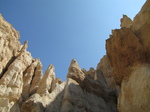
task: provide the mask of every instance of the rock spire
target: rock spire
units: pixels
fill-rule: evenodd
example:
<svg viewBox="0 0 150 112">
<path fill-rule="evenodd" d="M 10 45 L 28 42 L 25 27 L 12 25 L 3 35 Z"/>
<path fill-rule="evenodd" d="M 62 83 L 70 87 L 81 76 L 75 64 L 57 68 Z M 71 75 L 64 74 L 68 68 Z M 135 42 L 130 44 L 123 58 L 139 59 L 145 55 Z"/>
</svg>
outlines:
<svg viewBox="0 0 150 112">
<path fill-rule="evenodd" d="M 125 15 L 123 17 L 120 21 L 121 21 L 121 28 L 113 30 L 110 38 L 106 40 L 106 55 L 102 58 L 98 64 L 96 69 L 91 67 L 88 71 L 84 69 L 81 69 L 79 65 L 75 59 L 72 60 L 68 69 L 68 73 L 65 82 L 62 82 L 60 78 L 56 78 L 54 65 L 50 64 L 43 76 L 41 59 L 34 59 L 31 55 L 27 50 L 28 45 L 28 41 L 25 41 L 23 46 L 19 41 L 20 36 L 18 32 L 0 15 L 0 112 L 150 112 L 150 105 L 150 65 L 150 23 L 150 0 L 147 0 L 139 13 L 135 17 L 133 21 Z"/>
</svg>

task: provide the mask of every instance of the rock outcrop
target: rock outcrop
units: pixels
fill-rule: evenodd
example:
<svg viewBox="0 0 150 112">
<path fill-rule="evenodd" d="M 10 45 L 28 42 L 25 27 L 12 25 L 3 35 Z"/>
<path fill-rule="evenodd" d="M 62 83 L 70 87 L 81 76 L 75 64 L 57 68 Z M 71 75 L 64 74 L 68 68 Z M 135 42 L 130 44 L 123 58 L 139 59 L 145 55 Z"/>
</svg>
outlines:
<svg viewBox="0 0 150 112">
<path fill-rule="evenodd" d="M 79 66 L 77 62 L 73 59 L 68 70 L 67 81 L 65 82 L 58 81 L 55 77 L 54 68 L 52 65 L 49 66 L 44 76 L 41 81 L 40 80 L 39 86 L 35 94 L 34 94 L 30 97 L 22 104 L 21 109 L 22 112 L 35 111 L 35 110 L 39 112 L 47 112 L 51 111 L 58 112 L 68 112 L 72 111 L 77 112 L 97 112 L 101 111 L 106 112 L 117 112 L 116 104 L 117 100 L 116 91 L 108 86 L 104 78 L 100 72 L 94 70 L 94 75 L 96 75 L 96 71 L 99 79 L 100 80 L 95 80 L 93 74 L 86 74 L 90 72 L 89 71 L 85 72 L 82 71 Z"/>
<path fill-rule="evenodd" d="M 150 0 L 147 0 L 141 10 L 135 17 L 133 21 L 131 21 L 125 14 L 121 20 L 121 29 L 117 29 L 112 31 L 112 34 L 108 40 L 106 40 L 106 45 L 107 55 L 110 61 L 111 67 L 112 65 L 114 79 L 115 79 L 117 84 L 121 86 L 121 92 L 119 93 L 118 102 L 118 110 L 121 112 L 146 112 L 150 111 L 149 101 L 150 95 L 149 96 L 150 91 L 149 87 L 150 77 L 149 79 L 150 74 L 149 69 L 150 65 L 150 59 L 149 61 L 150 53 L 150 12 Z"/>
<path fill-rule="evenodd" d="M 19 41 L 19 33 L 7 22 L 3 18 L 0 14 L 0 112 L 119 112 L 146 112 L 150 111 L 150 105 L 149 107 L 150 99 L 150 86 L 150 48 L 149 44 L 150 40 L 149 38 L 150 22 L 150 0 L 147 0 L 145 4 L 142 8 L 140 12 L 136 15 L 133 21 L 124 14 L 121 20 L 121 28 L 113 30 L 110 38 L 106 40 L 106 46 L 107 54 L 102 58 L 98 64 L 96 69 L 90 67 L 89 71 L 80 68 L 80 67 L 75 59 L 72 60 L 70 65 L 68 69 L 68 73 L 65 82 L 62 82 L 60 78 L 56 78 L 54 65 L 53 67 L 52 63 L 47 69 L 44 76 L 42 70 L 42 64 L 39 59 L 34 59 L 28 51 L 26 50 L 28 46 L 28 41 L 25 41 L 23 46 Z"/>
<path fill-rule="evenodd" d="M 2 16 L 0 16 L 0 112 L 71 112 L 101 112 L 99 111 L 108 112 L 117 112 L 117 94 L 113 84 L 109 83 L 105 79 L 104 75 L 109 76 L 106 74 L 111 74 L 112 71 L 110 65 L 105 65 L 108 66 L 107 70 L 111 69 L 108 73 L 102 68 L 103 64 L 102 63 L 100 69 L 96 69 L 92 68 L 88 71 L 81 69 L 75 59 L 72 60 L 69 68 L 67 78 L 65 82 L 63 82 L 55 76 L 54 66 L 52 65 L 49 66 L 44 75 L 42 73 L 42 65 L 39 59 L 34 59 L 28 51 L 26 50 L 28 46 L 28 41 L 25 41 L 23 46 L 19 41 L 19 34 L 9 23 L 4 20 Z"/>
</svg>

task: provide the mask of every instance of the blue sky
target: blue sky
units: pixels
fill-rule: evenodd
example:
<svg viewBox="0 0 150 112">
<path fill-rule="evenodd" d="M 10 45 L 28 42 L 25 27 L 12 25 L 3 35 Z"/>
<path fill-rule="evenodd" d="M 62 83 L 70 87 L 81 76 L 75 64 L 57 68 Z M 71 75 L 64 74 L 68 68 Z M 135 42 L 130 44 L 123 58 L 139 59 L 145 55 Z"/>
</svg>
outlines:
<svg viewBox="0 0 150 112">
<path fill-rule="evenodd" d="M 29 43 L 28 52 L 29 50 L 34 58 L 38 58 L 42 61 L 43 67 L 43 71 L 45 71 L 49 64 L 53 64 L 55 68 L 56 76 L 60 78 L 64 81 L 66 77 L 70 63 L 72 59 L 76 59 L 79 64 L 81 68 L 89 69 L 91 67 L 97 68 L 96 67 L 100 60 L 105 54 L 105 41 L 111 33 L 112 29 L 120 28 L 120 19 L 122 16 L 122 14 L 126 14 L 132 19 L 140 10 L 142 6 L 146 0 L 101 0 L 14 0 L 16 1 L 10 0 L 0 0 L 0 12 L 4 18 L 6 20 L 13 25 L 14 28 L 20 32 L 20 40 L 23 45 L 24 41 L 28 40 Z"/>
</svg>

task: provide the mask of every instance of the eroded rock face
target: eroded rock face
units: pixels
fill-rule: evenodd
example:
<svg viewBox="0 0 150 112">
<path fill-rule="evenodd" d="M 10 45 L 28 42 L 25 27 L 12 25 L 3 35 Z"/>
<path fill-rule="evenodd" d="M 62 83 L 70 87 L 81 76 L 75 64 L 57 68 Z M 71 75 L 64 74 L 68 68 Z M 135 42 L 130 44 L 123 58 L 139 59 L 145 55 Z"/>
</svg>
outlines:
<svg viewBox="0 0 150 112">
<path fill-rule="evenodd" d="M 20 51 L 22 47 L 22 46 L 18 40 L 19 38 L 19 33 L 8 23 L 3 19 L 2 15 L 0 15 L 0 77 L 2 77 L 2 76 L 8 67 L 14 60 L 19 53 L 20 55 Z"/>
<path fill-rule="evenodd" d="M 150 37 L 149 39 L 150 31 L 149 33 L 150 25 L 150 1 L 148 0 L 147 0 L 145 4 L 143 6 L 141 10 L 135 17 L 133 23 L 132 31 L 136 34 L 138 38 L 139 38 L 143 48 L 143 50 L 144 54 L 143 52 L 144 58 L 146 63 L 150 63 L 150 59 L 149 58 L 150 54 L 149 50 L 150 52 L 149 42 L 150 44 Z"/>
<path fill-rule="evenodd" d="M 28 46 L 28 41 L 25 41 L 23 46 L 19 41 L 19 33 L 8 23 L 0 15 L 0 111 L 3 112 L 71 112 L 101 112 L 99 111 L 108 112 L 117 112 L 117 97 L 115 89 L 108 85 L 103 74 L 109 75 L 102 70 L 92 68 L 88 71 L 81 69 L 75 59 L 72 60 L 70 66 L 68 70 L 67 81 L 63 82 L 55 76 L 54 66 L 50 64 L 43 77 L 42 70 L 42 65 L 39 59 L 34 59 L 28 51 L 26 50 Z M 101 63 L 101 68 L 103 65 Z"/>
<path fill-rule="evenodd" d="M 113 70 L 113 75 L 115 79 L 117 84 L 121 86 L 121 91 L 118 98 L 118 110 L 121 112 L 141 112 L 150 111 L 149 100 L 150 96 L 149 95 L 150 91 L 149 86 L 150 79 L 149 77 L 150 73 L 149 71 L 149 67 L 150 59 L 149 61 L 150 53 L 150 23 L 150 0 L 147 0 L 141 10 L 135 17 L 133 21 L 133 23 L 127 16 L 123 16 L 121 20 L 121 29 L 117 29 L 112 31 L 112 35 L 110 37 L 106 42 L 106 48 L 108 57 Z"/>
<path fill-rule="evenodd" d="M 97 73 L 98 77 L 102 77 L 101 78 L 100 80 L 95 80 L 93 74 L 87 74 L 83 72 L 82 71 L 79 66 L 76 60 L 73 59 L 68 70 L 67 81 L 62 83 L 56 79 L 54 73 L 54 69 L 52 65 L 48 68 L 46 73 L 41 82 L 37 91 L 37 92 L 30 97 L 24 102 L 23 102 L 21 110 L 24 112 L 31 111 L 31 112 L 37 109 L 41 112 L 47 112 L 51 111 L 60 112 L 67 112 L 71 111 L 78 112 L 76 111 L 89 112 L 97 112 L 101 111 L 106 112 L 117 112 L 116 104 L 117 100 L 116 91 L 113 89 L 107 86 L 107 85 L 104 78 L 101 73 L 94 70 L 92 73 Z M 44 86 L 40 87 L 44 82 Z M 91 73 L 91 72 L 88 71 L 87 73 Z M 44 92 L 39 92 L 39 91 L 43 91 Z M 48 82 L 49 80 L 49 83 L 45 83 Z M 49 84 L 48 85 L 48 86 L 45 85 Z M 45 88 L 44 90 L 42 89 Z"/>
<path fill-rule="evenodd" d="M 118 108 L 120 112 L 148 112 L 150 109 L 150 105 L 149 107 L 150 101 L 150 83 L 150 65 L 148 64 L 142 64 L 140 65 L 135 66 L 131 69 L 133 69 L 132 73 L 130 75 L 129 79 L 123 80 L 121 90 L 121 92 L 118 99 Z"/>
<path fill-rule="evenodd" d="M 68 77 L 67 84 L 69 84 L 65 87 L 64 96 L 65 104 L 63 105 L 69 105 L 70 108 L 66 108 L 70 110 L 63 110 L 63 112 L 64 112 L 75 109 L 77 109 L 73 111 L 94 112 L 103 111 L 110 112 L 108 111 L 112 112 L 117 111 L 116 106 L 116 91 L 115 91 L 107 86 L 105 79 L 101 73 L 102 72 L 97 71 L 92 68 L 88 71 L 84 71 L 83 73 L 79 66 L 75 60 L 72 60 L 67 77 Z M 96 76 L 94 75 L 97 75 L 97 79 L 93 78 Z M 81 80 L 78 80 L 79 79 Z M 90 108 L 91 107 L 93 108 Z"/>
<path fill-rule="evenodd" d="M 123 15 L 123 17 L 121 20 L 121 29 L 118 29 L 112 30 L 112 34 L 108 40 L 106 40 L 106 46 L 107 54 L 110 60 L 111 65 L 113 68 L 113 74 L 117 83 L 120 84 L 121 84 L 123 78 L 125 78 L 131 72 L 130 69 L 133 66 L 139 63 L 149 63 L 150 49 L 149 45 L 150 39 L 149 40 L 150 19 L 149 11 L 150 9 L 150 1 L 148 0 L 147 0 L 145 4 L 142 8 L 140 12 L 136 15 L 133 21 L 129 19 L 126 15 Z"/>
<path fill-rule="evenodd" d="M 98 64 L 97 69 L 98 71 L 99 69 L 105 78 L 107 85 L 112 88 L 116 89 L 116 83 L 114 77 L 112 75 L 112 68 L 110 64 L 110 62 L 107 55 L 105 55 L 100 61 Z"/>
<path fill-rule="evenodd" d="M 121 21 L 121 26 L 120 24 L 121 28 L 126 27 L 127 28 L 131 28 L 133 24 L 133 22 L 127 15 L 123 15 L 123 18 L 119 21 Z"/>
<path fill-rule="evenodd" d="M 132 31 L 131 29 L 127 28 L 120 28 L 122 29 L 117 29 L 112 31 L 112 35 L 110 37 L 106 42 L 106 44 L 107 54 L 110 61 L 111 65 L 113 68 L 113 74 L 117 83 L 117 84 L 121 84 L 122 80 L 130 74 L 130 67 L 137 63 L 141 63 L 141 61 L 143 61 L 143 49 L 139 39 Z"/>
<path fill-rule="evenodd" d="M 80 67 L 75 59 L 72 60 L 68 70 L 67 78 L 65 82 L 63 82 L 55 76 L 54 66 L 50 65 L 43 76 L 42 72 L 42 65 L 39 59 L 34 59 L 28 51 L 26 50 L 28 46 L 28 41 L 25 41 L 23 46 L 19 41 L 19 34 L 10 24 L 5 21 L 0 14 L 0 112 L 119 112 L 146 112 L 150 111 L 150 105 L 149 107 L 150 99 L 150 87 L 149 89 L 150 81 L 150 58 L 149 60 L 150 52 L 149 42 L 150 18 L 149 12 L 150 10 L 150 1 L 147 0 L 146 4 L 142 8 L 140 12 L 136 16 L 133 21 L 124 14 L 121 20 L 121 29 L 116 29 L 112 31 L 112 35 L 110 37 L 106 42 L 107 55 L 104 56 L 98 64 L 96 69 L 91 67 L 89 71 L 80 68 Z"/>
</svg>

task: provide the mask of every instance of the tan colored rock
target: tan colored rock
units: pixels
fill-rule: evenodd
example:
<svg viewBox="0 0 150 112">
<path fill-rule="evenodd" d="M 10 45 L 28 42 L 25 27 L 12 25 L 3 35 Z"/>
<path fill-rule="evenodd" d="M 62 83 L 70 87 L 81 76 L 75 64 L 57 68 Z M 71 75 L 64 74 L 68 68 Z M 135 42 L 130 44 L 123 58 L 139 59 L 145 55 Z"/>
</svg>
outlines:
<svg viewBox="0 0 150 112">
<path fill-rule="evenodd" d="M 81 88 L 77 82 L 69 78 L 67 79 L 67 83 L 65 87 L 63 99 L 62 101 L 63 101 L 61 108 L 61 112 L 77 111 L 79 111 L 86 112 L 85 107 L 84 94 Z"/>
<path fill-rule="evenodd" d="M 44 112 L 44 107 L 42 103 L 42 97 L 38 94 L 34 94 L 34 95 L 30 97 L 31 98 L 27 100 L 22 104 L 21 111 L 22 112 Z"/>
<path fill-rule="evenodd" d="M 41 62 L 38 62 L 37 66 L 36 66 L 34 74 L 30 88 L 30 94 L 28 95 L 31 95 L 35 93 L 36 93 L 36 92 L 38 88 L 43 75 L 42 70 L 42 66 Z"/>
<path fill-rule="evenodd" d="M 106 81 L 108 86 L 112 88 L 116 89 L 116 83 L 114 78 L 112 74 L 113 70 L 112 72 L 112 66 L 111 68 L 110 62 L 106 54 L 104 57 L 103 55 L 103 57 L 100 61 L 97 66 L 97 70 L 100 70 L 105 78 Z"/>
<path fill-rule="evenodd" d="M 73 80 L 69 78 L 67 84 L 65 88 L 65 91 L 63 99 L 63 103 L 61 108 L 61 112 L 77 111 L 88 112 L 88 111 L 91 112 L 101 112 L 99 111 L 108 112 L 114 112 L 110 110 L 103 98 L 97 96 L 97 95 L 89 93 L 88 91 L 83 91 L 81 87 Z"/>
<path fill-rule="evenodd" d="M 26 50 L 28 47 L 28 41 L 25 41 L 23 46 L 22 47 L 20 51 L 21 53 L 26 51 Z"/>
<path fill-rule="evenodd" d="M 50 93 L 51 89 L 52 82 L 55 78 L 54 66 L 52 65 L 50 65 L 46 71 L 44 76 L 40 82 L 39 86 L 37 90 L 37 93 L 41 95 Z"/>
<path fill-rule="evenodd" d="M 80 83 L 81 82 L 85 79 L 85 75 L 80 68 L 76 60 L 74 58 L 71 62 L 70 66 L 68 70 L 68 73 L 67 78 L 71 78 L 75 80 Z"/>
<path fill-rule="evenodd" d="M 1 15 L 0 16 L 0 77 L 2 77 L 2 76 L 6 70 L 6 69 L 11 63 L 14 59 L 19 53 L 21 46 L 20 42 L 18 41 L 19 37 L 19 33 L 12 27 L 12 25 L 5 21 Z"/>
<path fill-rule="evenodd" d="M 132 72 L 128 80 L 123 80 L 121 87 L 121 92 L 119 96 L 119 100 L 118 105 L 119 112 L 148 112 L 150 109 L 150 105 L 149 107 L 150 101 L 150 83 L 150 65 L 148 64 L 141 64 L 143 65 L 138 65 L 135 67 L 134 67 Z"/>
<path fill-rule="evenodd" d="M 90 73 L 87 77 L 81 70 L 79 66 L 75 60 L 72 60 L 72 61 L 68 70 L 68 75 L 67 82 L 59 83 L 57 83 L 57 79 L 54 79 L 52 85 L 48 86 L 54 89 L 51 89 L 51 92 L 47 92 L 46 94 L 42 95 L 37 92 L 37 93 L 32 95 L 28 100 L 23 103 L 22 108 L 21 108 L 23 112 L 32 111 L 36 110 L 37 109 L 41 111 L 41 112 L 47 112 L 52 111 L 59 112 L 78 111 L 86 112 L 88 111 L 93 112 L 97 112 L 101 111 L 106 112 L 117 112 L 116 108 L 116 104 L 114 102 L 115 99 L 111 99 L 114 98 L 115 98 L 115 92 L 111 89 L 107 88 L 103 89 L 102 86 L 99 81 L 97 81 L 93 78 L 91 74 Z M 44 87 L 42 88 L 47 88 L 47 86 L 42 86 Z M 50 72 L 50 70 L 54 71 L 52 69 L 48 69 Z M 83 77 L 84 75 L 85 79 L 83 81 Z M 53 88 L 53 83 L 56 86 L 54 87 Z M 45 85 L 45 83 L 41 83 L 40 85 L 43 84 Z M 100 93 L 100 90 L 104 90 L 102 91 Z M 94 83 L 91 85 L 89 84 Z M 104 94 L 101 93 L 104 92 Z M 42 81 L 44 78 L 43 76 L 43 78 Z M 88 86 L 90 87 L 85 87 Z M 97 95 L 96 93 L 97 91 Z M 44 111 L 43 110 L 44 107 Z"/>
<path fill-rule="evenodd" d="M 117 29 L 112 31 L 112 34 L 109 39 L 106 40 L 106 45 L 107 55 L 110 61 L 110 63 L 113 68 L 113 75 L 116 81 L 116 83 L 120 85 L 123 79 L 123 78 L 128 77 L 128 76 L 130 73 L 130 67 L 137 63 L 141 63 L 143 60 L 143 49 L 139 39 L 130 29 L 126 28 L 120 28 L 122 29 Z"/>
<path fill-rule="evenodd" d="M 141 42 L 143 49 L 143 55 L 146 56 L 142 59 L 147 63 L 147 62 L 150 63 L 150 59 L 149 58 L 150 54 L 149 50 L 150 52 L 149 42 L 150 44 L 150 39 L 149 37 L 150 33 L 149 28 L 150 30 L 150 13 L 149 15 L 150 9 L 150 1 L 148 0 L 147 0 L 145 4 L 143 6 L 139 13 L 135 16 L 133 23 L 133 27 L 132 29 L 133 31 L 137 36 Z"/>
<path fill-rule="evenodd" d="M 56 87 L 57 89 L 57 85 L 58 87 L 61 83 L 62 85 L 62 82 L 60 78 L 56 78 L 52 81 L 51 88 L 50 92 L 54 91 Z"/>
<path fill-rule="evenodd" d="M 97 112 L 102 111 L 111 112 L 115 112 L 117 111 L 115 102 L 116 100 L 116 92 L 112 89 L 108 87 L 104 78 L 100 71 L 95 71 L 92 67 L 91 70 L 82 72 L 84 70 L 81 70 L 79 66 L 75 60 L 72 60 L 72 61 L 68 70 L 68 74 L 67 77 L 68 77 L 64 92 L 63 104 L 61 108 L 62 110 L 62 112 L 74 110 L 77 111 L 83 111 Z M 93 73 L 97 75 L 97 79 L 94 78 Z M 78 105 L 77 103 L 78 101 Z M 95 99 L 92 99 L 93 98 Z M 95 100 L 96 99 L 98 100 Z M 101 104 L 103 105 L 100 105 Z"/>
<path fill-rule="evenodd" d="M 25 52 L 23 53 L 12 62 L 8 68 L 8 69 L 0 80 L 0 97 L 3 99 L 8 99 L 6 100 L 10 103 L 8 104 L 9 108 L 8 109 L 9 111 L 12 105 L 13 106 L 21 97 L 23 85 L 23 70 L 24 72 L 26 68 L 31 64 L 32 60 L 32 58 L 29 53 Z M 6 108 L 1 107 L 1 111 L 2 110 Z M 0 102 L 0 103 L 4 103 L 2 102 Z M 9 106 L 10 104 L 11 106 Z"/>
<path fill-rule="evenodd" d="M 86 71 L 85 74 L 89 74 L 92 75 L 95 80 L 97 80 L 97 76 L 96 71 L 92 66 L 89 70 L 90 71 Z"/>
<path fill-rule="evenodd" d="M 13 63 L 9 66 L 7 71 L 0 80 L 0 96 L 3 97 L 9 98 L 10 100 L 15 101 L 13 100 L 18 100 L 22 92 L 23 80 L 23 72 L 26 68 L 27 67 L 31 64 L 32 60 L 32 58 L 29 53 L 23 53 L 18 57 L 17 57 Z"/>
<path fill-rule="evenodd" d="M 98 70 L 92 68 L 88 71 L 81 69 L 75 59 L 72 60 L 70 66 L 68 70 L 67 81 L 63 83 L 60 78 L 55 78 L 54 66 L 50 65 L 46 71 L 44 76 L 42 76 L 42 65 L 39 59 L 33 59 L 29 52 L 26 50 L 28 45 L 26 40 L 23 46 L 18 40 L 18 32 L 15 31 L 10 24 L 3 20 L 2 16 L 0 19 L 1 30 L 0 28 L 0 44 L 1 42 L 0 49 L 0 73 L 1 71 L 0 80 L 0 111 L 5 112 L 35 112 L 33 111 L 42 112 L 48 112 L 52 111 L 57 112 L 78 111 L 100 112 L 98 111 L 109 112 L 117 112 L 116 105 L 116 93 L 113 89 L 108 86 L 102 73 Z"/>
<path fill-rule="evenodd" d="M 20 108 L 19 106 L 18 106 L 21 99 L 21 97 L 23 86 L 23 74 L 26 69 L 32 62 L 32 58 L 29 52 L 25 51 L 27 47 L 24 48 L 24 52 L 20 52 L 22 46 L 18 40 L 19 40 L 19 34 L 12 26 L 12 25 L 5 21 L 1 15 L 0 16 L 0 111 L 9 112 L 13 112 L 14 110 L 19 112 Z"/>
<path fill-rule="evenodd" d="M 140 11 L 135 17 L 133 23 L 133 31 L 137 31 L 141 29 L 141 27 L 142 27 L 147 24 L 150 24 L 150 18 L 149 20 L 150 16 L 149 14 L 150 8 L 150 1 L 148 0 L 146 0 L 146 2 L 142 7 Z"/>
<path fill-rule="evenodd" d="M 29 96 L 30 91 L 31 83 L 33 79 L 33 77 L 35 70 L 36 65 L 37 67 L 38 61 L 39 60 L 34 60 L 36 61 L 32 63 L 26 71 L 26 72 L 23 77 L 23 87 L 22 96 L 23 100 L 26 100 Z"/>
<path fill-rule="evenodd" d="M 62 101 L 64 88 L 66 84 L 64 81 L 63 83 L 62 83 L 55 88 L 51 93 L 47 93 L 46 95 L 40 95 L 36 93 L 34 94 L 30 97 L 24 102 L 23 103 L 21 109 L 24 112 L 30 112 L 28 111 L 34 112 L 36 110 L 40 112 L 48 112 L 52 111 L 56 112 L 60 112 L 61 105 Z"/>
<path fill-rule="evenodd" d="M 44 76 L 42 76 L 42 65 L 40 61 L 32 58 L 29 52 L 27 52 L 27 40 L 22 46 L 18 40 L 19 38 L 19 33 L 8 23 L 0 15 L 0 112 L 32 112 L 36 111 L 43 112 L 73 112 L 71 111 L 80 112 L 116 112 L 118 111 L 116 107 L 117 101 L 117 96 L 116 83 L 121 87 L 121 91 L 119 95 L 118 102 L 118 108 L 120 112 L 147 112 L 150 110 L 149 105 L 150 98 L 149 94 L 150 64 L 149 66 L 150 60 L 150 47 L 149 45 L 150 41 L 149 37 L 150 23 L 150 1 L 147 0 L 145 5 L 143 6 L 141 10 L 136 16 L 133 21 L 124 14 L 121 20 L 121 29 L 112 30 L 112 34 L 106 42 L 107 55 L 102 58 L 96 69 L 92 68 L 88 71 L 81 69 L 76 60 L 73 59 L 68 70 L 67 81 L 63 82 L 59 79 L 55 77 L 54 67 L 51 64 L 48 68 Z"/>
<path fill-rule="evenodd" d="M 138 13 L 134 19 L 132 27 L 128 28 L 124 27 L 118 30 L 114 30 L 113 33 L 107 41 L 107 46 L 106 44 L 108 58 L 109 58 L 111 65 L 113 68 L 113 77 L 114 75 L 116 81 L 121 87 L 121 91 L 119 95 L 118 102 L 118 108 L 119 112 L 146 112 L 150 110 L 149 102 L 150 98 L 149 93 L 150 77 L 149 79 L 150 73 L 150 64 L 149 66 L 150 61 L 149 56 L 150 58 L 150 41 L 149 37 L 150 27 L 150 14 L 149 16 L 150 8 L 150 1 L 148 0 L 146 2 L 139 13 Z"/>
<path fill-rule="evenodd" d="M 61 107 L 63 103 L 64 89 L 66 85 L 66 82 L 61 83 L 60 85 L 56 85 L 58 86 L 47 96 L 45 96 L 43 102 L 44 100 L 43 105 L 45 105 L 46 109 L 45 107 L 45 112 L 49 112 L 52 111 L 57 112 L 61 112 Z"/>
<path fill-rule="evenodd" d="M 10 108 L 12 107 L 13 103 L 14 102 L 10 103 L 9 104 L 9 99 L 7 98 L 0 98 L 0 112 L 10 112 Z"/>
<path fill-rule="evenodd" d="M 120 22 L 121 20 L 121 26 L 120 24 L 121 28 L 126 27 L 127 28 L 131 28 L 133 23 L 133 22 L 128 16 L 124 15 L 123 14 L 123 18 L 121 18 Z"/>
</svg>

